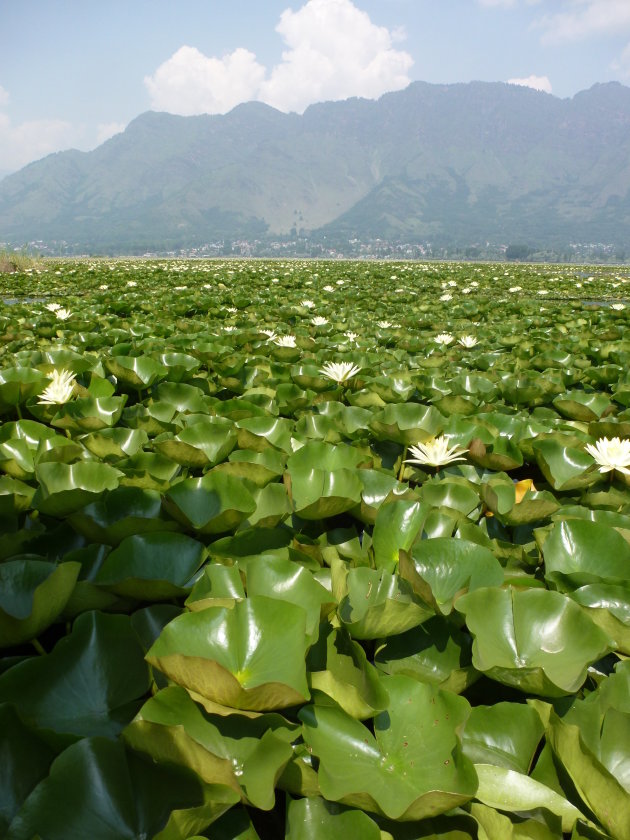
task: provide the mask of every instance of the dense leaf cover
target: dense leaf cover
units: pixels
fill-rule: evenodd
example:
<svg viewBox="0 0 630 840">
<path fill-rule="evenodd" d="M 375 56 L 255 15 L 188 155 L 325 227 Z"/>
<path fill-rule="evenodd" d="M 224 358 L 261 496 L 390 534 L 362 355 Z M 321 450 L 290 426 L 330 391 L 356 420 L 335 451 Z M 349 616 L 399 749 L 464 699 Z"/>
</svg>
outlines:
<svg viewBox="0 0 630 840">
<path fill-rule="evenodd" d="M 284 838 L 288 840 L 572 838 L 630 840 L 630 484 L 625 440 L 630 439 L 630 339 L 626 334 L 629 274 L 610 268 L 400 263 L 88 260 L 47 265 L 0 280 L 0 835 L 14 840 L 86 838 Z"/>
</svg>

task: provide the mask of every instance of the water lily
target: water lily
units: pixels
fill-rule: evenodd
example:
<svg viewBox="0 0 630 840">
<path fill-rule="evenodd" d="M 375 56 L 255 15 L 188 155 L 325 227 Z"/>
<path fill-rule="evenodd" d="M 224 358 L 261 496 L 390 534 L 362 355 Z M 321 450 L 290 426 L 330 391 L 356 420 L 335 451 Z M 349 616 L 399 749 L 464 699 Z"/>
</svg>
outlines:
<svg viewBox="0 0 630 840">
<path fill-rule="evenodd" d="M 262 329 L 261 332 L 262 333 L 267 336 L 270 341 L 276 337 L 276 331 L 272 329 Z"/>
<path fill-rule="evenodd" d="M 63 404 L 68 402 L 72 397 L 74 389 L 75 379 L 75 375 L 66 369 L 62 369 L 61 371 L 53 370 L 51 376 L 51 381 L 41 394 L 38 403 L 43 404 Z"/>
<path fill-rule="evenodd" d="M 437 467 L 461 460 L 465 460 L 464 455 L 468 450 L 460 448 L 457 445 L 449 446 L 448 439 L 446 436 L 443 435 L 435 437 L 424 443 L 410 446 L 409 451 L 413 457 L 405 460 L 405 463 L 409 463 Z"/>
<path fill-rule="evenodd" d="M 630 440 L 617 437 L 611 439 L 604 437 L 598 439 L 595 444 L 587 444 L 585 448 L 599 466 L 599 472 L 604 473 L 616 470 L 626 475 L 630 476 Z"/>
<path fill-rule="evenodd" d="M 621 311 L 625 309 L 625 305 L 622 303 L 615 303 L 611 304 L 611 309 L 618 311 Z"/>
<path fill-rule="evenodd" d="M 469 349 L 477 345 L 478 341 L 476 337 L 469 335 L 463 335 L 458 339 L 458 343 L 463 347 Z"/>
<path fill-rule="evenodd" d="M 354 341 L 358 338 L 358 334 L 352 331 L 346 331 L 344 334 L 346 338 L 350 341 Z"/>
<path fill-rule="evenodd" d="M 348 362 L 340 362 L 338 363 L 328 362 L 318 371 L 328 378 L 341 384 L 346 382 L 360 371 L 361 367 Z"/>
<path fill-rule="evenodd" d="M 315 303 L 311 300 L 309 299 L 305 299 L 300 302 L 300 306 L 306 308 L 311 309 L 315 307 Z"/>
<path fill-rule="evenodd" d="M 293 335 L 277 336 L 273 340 L 276 345 L 280 347 L 296 348 L 296 337 Z"/>
<path fill-rule="evenodd" d="M 438 345 L 446 346 L 450 344 L 454 341 L 454 337 L 448 333 L 442 333 L 434 336 L 434 340 Z"/>
<path fill-rule="evenodd" d="M 71 311 L 64 308 L 60 308 L 55 311 L 56 317 L 60 320 L 68 320 L 71 316 Z"/>
<path fill-rule="evenodd" d="M 46 304 L 45 308 L 53 313 L 61 308 L 61 304 L 55 302 L 51 302 Z"/>
<path fill-rule="evenodd" d="M 391 327 L 392 323 L 386 320 L 382 320 L 377 322 L 377 326 L 382 329 L 386 329 Z"/>
<path fill-rule="evenodd" d="M 450 293 L 446 293 L 442 295 L 441 295 L 439 299 L 442 301 L 448 301 L 452 300 L 452 296 Z"/>
<path fill-rule="evenodd" d="M 329 284 L 323 287 L 323 290 L 328 292 L 332 292 L 335 290 L 333 286 Z"/>
<path fill-rule="evenodd" d="M 322 316 L 315 316 L 311 319 L 311 323 L 315 326 L 324 326 L 328 323 L 328 319 Z"/>
</svg>

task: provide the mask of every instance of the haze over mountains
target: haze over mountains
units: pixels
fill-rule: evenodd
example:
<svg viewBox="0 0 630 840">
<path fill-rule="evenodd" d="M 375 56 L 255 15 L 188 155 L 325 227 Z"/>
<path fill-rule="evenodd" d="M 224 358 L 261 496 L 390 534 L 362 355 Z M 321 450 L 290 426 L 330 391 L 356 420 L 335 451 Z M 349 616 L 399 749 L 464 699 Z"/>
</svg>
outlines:
<svg viewBox="0 0 630 840">
<path fill-rule="evenodd" d="M 243 104 L 224 116 L 182 117 L 148 111 L 131 122 L 125 131 L 91 152 L 65 151 L 32 164 L 0 181 L 0 241 L 20 244 L 35 240 L 67 240 L 85 251 L 132 252 L 194 246 L 225 239 L 279 237 L 300 231 L 315 239 L 324 237 L 448 242 L 457 244 L 527 242 L 537 245 L 560 245 L 572 242 L 603 242 L 630 247 L 630 88 L 617 83 L 601 84 L 565 100 L 524 87 L 500 83 L 437 85 L 417 82 L 400 92 L 386 94 L 378 100 L 353 99 L 310 106 L 303 115 L 282 113 L 260 103 Z"/>
</svg>

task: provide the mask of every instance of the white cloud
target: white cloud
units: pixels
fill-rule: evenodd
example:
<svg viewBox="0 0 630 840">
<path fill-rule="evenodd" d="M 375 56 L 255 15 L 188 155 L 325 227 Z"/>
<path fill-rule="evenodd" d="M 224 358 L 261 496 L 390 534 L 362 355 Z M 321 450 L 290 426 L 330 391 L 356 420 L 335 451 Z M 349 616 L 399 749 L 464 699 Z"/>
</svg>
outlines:
<svg viewBox="0 0 630 840">
<path fill-rule="evenodd" d="M 100 145 L 115 135 L 124 131 L 126 126 L 125 123 L 113 122 L 108 123 L 101 123 L 97 125 L 96 146 Z"/>
<path fill-rule="evenodd" d="M 7 91 L 0 84 L 0 107 L 3 107 L 8 104 L 9 100 L 9 95 Z"/>
<path fill-rule="evenodd" d="M 303 110 L 311 103 L 324 100 L 337 100 L 355 96 L 375 98 L 386 92 L 406 87 L 410 81 L 408 73 L 413 61 L 408 53 L 393 48 L 394 38 L 387 28 L 374 25 L 366 13 L 356 8 L 350 0 L 309 0 L 297 13 L 288 8 L 282 14 L 277 29 L 289 49 L 283 53 L 282 62 L 273 69 L 268 80 L 262 84 L 260 99 L 282 110 Z"/>
<path fill-rule="evenodd" d="M 528 87 L 551 94 L 552 92 L 552 86 L 548 76 L 542 76 L 530 75 L 529 77 L 523 78 L 513 78 L 508 80 L 509 84 Z"/>
<path fill-rule="evenodd" d="M 393 47 L 404 35 L 400 30 L 389 31 L 372 23 L 368 15 L 356 7 L 351 0 L 309 0 L 297 11 L 285 9 L 276 28 L 287 46 L 280 63 L 267 72 L 250 51 L 240 48 L 220 59 L 206 56 L 193 47 L 182 47 L 145 80 L 153 108 L 185 115 L 204 113 L 224 113 L 240 102 L 257 99 L 285 111 L 303 111 L 308 105 L 318 101 L 343 99 L 353 96 L 375 98 L 386 92 L 406 87 L 410 81 L 408 73 L 413 61 L 408 53 Z"/>
<path fill-rule="evenodd" d="M 247 50 L 240 48 L 222 58 L 207 57 L 194 47 L 182 46 L 150 76 L 145 77 L 144 82 L 150 94 L 153 109 L 184 115 L 191 115 L 203 113 L 224 113 L 240 102 L 255 99 L 265 73 L 264 67 L 257 62 L 255 55 Z"/>
<path fill-rule="evenodd" d="M 15 171 L 32 161 L 43 157 L 62 148 L 68 148 L 77 142 L 77 130 L 73 125 L 63 120 L 35 120 L 14 124 L 7 114 L 0 112 L 0 159 L 4 171 Z"/>
<path fill-rule="evenodd" d="M 565 11 L 544 15 L 534 24 L 542 30 L 542 41 L 547 44 L 574 41 L 602 34 L 618 34 L 624 31 L 630 31 L 630 2 L 626 0 L 570 0 L 567 4 L 569 8 Z"/>
</svg>

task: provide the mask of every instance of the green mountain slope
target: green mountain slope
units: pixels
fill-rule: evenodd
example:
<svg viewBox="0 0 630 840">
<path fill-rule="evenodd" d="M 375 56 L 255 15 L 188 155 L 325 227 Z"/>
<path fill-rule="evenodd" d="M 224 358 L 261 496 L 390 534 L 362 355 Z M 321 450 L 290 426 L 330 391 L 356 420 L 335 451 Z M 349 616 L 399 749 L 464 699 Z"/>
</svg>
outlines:
<svg viewBox="0 0 630 840">
<path fill-rule="evenodd" d="M 294 227 L 316 235 L 467 242 L 483 240 L 499 242 L 532 240 L 540 244 L 580 241 L 628 244 L 630 216 L 630 89 L 617 83 L 597 85 L 567 101 L 525 88 L 499 83 L 432 85 L 420 82 L 374 101 L 355 99 L 312 106 L 301 116 L 282 113 L 260 103 L 247 103 L 222 116 L 181 117 L 149 112 L 135 119 L 125 130 L 89 154 L 73 151 L 53 154 L 0 181 L 0 241 L 64 240 L 94 249 L 178 247 L 231 238 L 286 234 Z"/>
</svg>

